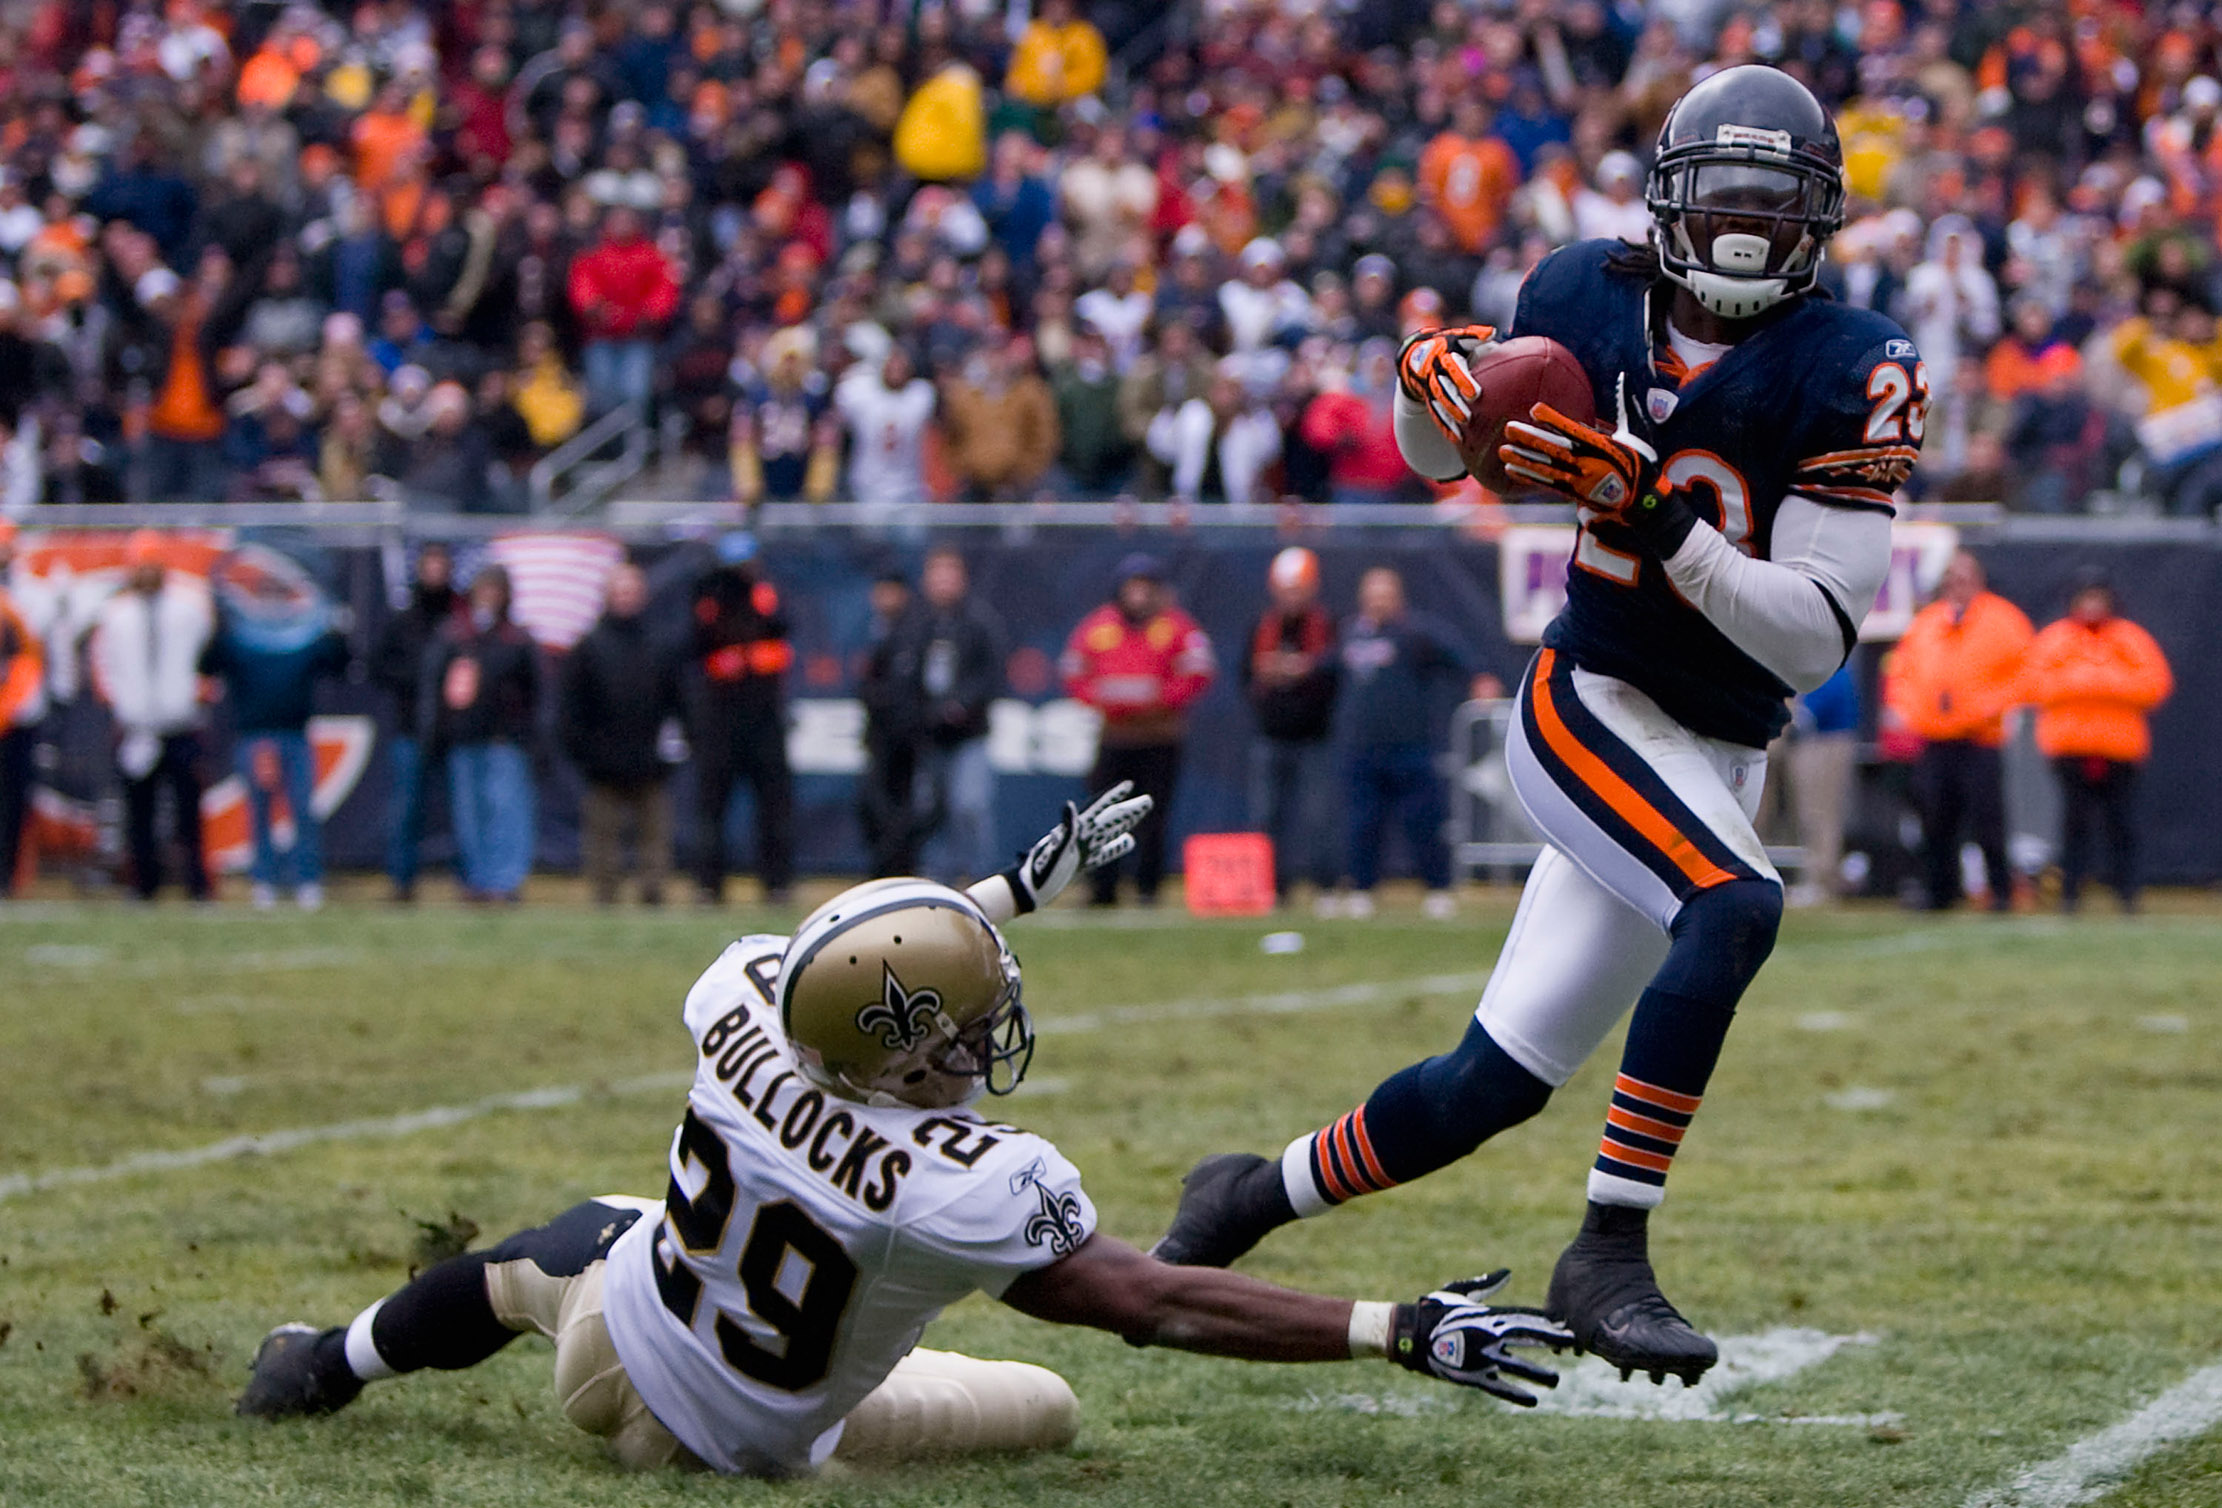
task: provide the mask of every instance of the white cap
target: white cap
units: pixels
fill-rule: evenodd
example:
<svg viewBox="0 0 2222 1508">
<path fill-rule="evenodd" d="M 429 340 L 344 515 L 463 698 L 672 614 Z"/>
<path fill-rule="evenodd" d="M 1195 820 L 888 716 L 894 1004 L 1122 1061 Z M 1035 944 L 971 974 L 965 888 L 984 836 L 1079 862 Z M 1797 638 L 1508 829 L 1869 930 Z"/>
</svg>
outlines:
<svg viewBox="0 0 2222 1508">
<path fill-rule="evenodd" d="M 1282 266 L 1285 262 L 1285 255 L 1276 241 L 1266 237 L 1258 237 L 1246 244 L 1240 254 L 1240 265 L 1246 270 L 1264 266 Z"/>
<path fill-rule="evenodd" d="M 179 276 L 167 267 L 157 266 L 142 274 L 134 286 L 134 296 L 142 307 L 150 306 L 164 298 L 175 295 L 183 285 Z"/>
<path fill-rule="evenodd" d="M 1299 546 L 1288 546 L 1276 554 L 1269 568 L 1269 582 L 1274 588 L 1289 589 L 1316 585 L 1320 576 L 1317 557 L 1310 549 Z"/>
<path fill-rule="evenodd" d="M 2182 98 L 2186 108 L 2194 110 L 2214 110 L 2222 106 L 2222 83 L 2206 75 L 2192 77 L 2185 85 Z"/>
</svg>

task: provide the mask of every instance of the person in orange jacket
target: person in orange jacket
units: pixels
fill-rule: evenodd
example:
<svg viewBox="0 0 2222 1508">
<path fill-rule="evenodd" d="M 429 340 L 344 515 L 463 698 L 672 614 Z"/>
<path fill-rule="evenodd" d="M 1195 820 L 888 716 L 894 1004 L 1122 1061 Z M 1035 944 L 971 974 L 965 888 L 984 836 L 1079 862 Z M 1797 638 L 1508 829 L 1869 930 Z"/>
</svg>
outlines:
<svg viewBox="0 0 2222 1508">
<path fill-rule="evenodd" d="M 1210 686 L 1217 670 L 1211 641 L 1195 620 L 1174 604 L 1162 564 L 1153 556 L 1136 552 L 1120 562 L 1113 598 L 1081 620 L 1068 639 L 1059 664 L 1067 694 L 1101 712 L 1103 723 L 1092 780 L 1099 785 L 1131 781 L 1136 794 L 1150 796 L 1160 817 L 1136 833 L 1135 868 L 1138 894 L 1144 905 L 1154 904 L 1164 869 L 1165 834 L 1186 733 L 1185 709 Z M 1091 874 L 1092 904 L 1105 907 L 1116 903 L 1119 864 L 1101 866 Z"/>
<path fill-rule="evenodd" d="M 0 519 L 0 900 L 12 894 L 17 871 L 21 838 L 27 822 L 34 770 L 33 753 L 44 704 L 44 645 L 26 617 L 12 601 L 7 586 L 7 562 L 13 551 L 14 525 Z"/>
<path fill-rule="evenodd" d="M 2131 813 L 2137 769 L 2151 751 L 2148 714 L 2170 695 L 2174 683 L 2166 657 L 2148 631 L 2120 616 L 2116 593 L 2104 578 L 2086 577 L 2072 598 L 2067 615 L 2038 634 L 2026 654 L 2022 696 L 2037 709 L 2036 738 L 2040 751 L 2053 760 L 2063 791 L 2062 902 L 2064 911 L 2076 910 L 2084 877 L 2090 872 L 2093 829 L 2103 821 L 2112 860 L 2112 884 L 2126 912 L 2136 909 L 2138 886 L 2136 834 Z"/>
<path fill-rule="evenodd" d="M 1927 909 L 1950 910 L 1961 894 L 1958 859 L 1963 829 L 1969 832 L 1983 854 L 1991 910 L 2010 910 L 2013 888 L 2005 851 L 2001 745 L 2004 741 L 2004 714 L 2018 702 L 2023 656 L 2034 634 L 2028 618 L 2008 600 L 1986 590 L 1985 572 L 1974 556 L 1962 550 L 1948 563 L 1936 600 L 1917 613 L 1894 654 L 1885 690 L 1886 730 L 1909 732 L 1923 741 L 1914 769 L 1914 793 L 1923 826 Z"/>
</svg>

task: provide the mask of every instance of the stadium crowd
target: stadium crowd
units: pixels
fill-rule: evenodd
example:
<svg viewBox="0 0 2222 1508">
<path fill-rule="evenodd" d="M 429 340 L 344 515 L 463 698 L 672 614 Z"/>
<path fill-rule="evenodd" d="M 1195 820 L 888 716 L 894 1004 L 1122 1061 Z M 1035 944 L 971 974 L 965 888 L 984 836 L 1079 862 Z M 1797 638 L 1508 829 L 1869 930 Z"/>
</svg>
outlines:
<svg viewBox="0 0 2222 1508">
<path fill-rule="evenodd" d="M 1360 500 L 1421 496 L 1389 436 L 1390 350 L 1407 327 L 1470 317 L 1504 324 L 1525 269 L 1575 236 L 1644 234 L 1643 159 L 1668 103 L 1708 69 L 1755 58 L 1788 67 L 1839 113 L 1854 209 L 1828 267 L 1835 296 L 1893 312 L 1920 342 L 1935 399 L 1919 490 L 2061 512 L 2126 488 L 2192 515 L 2222 502 L 2217 216 L 2222 214 L 2222 34 L 2201 9 L 2086 0 L 2050 4 L 1520 0 L 1335 6 L 1220 0 L 1162 13 L 1121 0 L 892 8 L 846 0 L 314 4 L 40 0 L 0 21 L 0 511 L 56 500 L 405 497 L 429 507 L 520 509 L 529 466 L 601 410 L 632 402 L 666 417 L 694 463 L 678 484 L 704 497 L 888 500 L 1138 496 Z"/>
</svg>

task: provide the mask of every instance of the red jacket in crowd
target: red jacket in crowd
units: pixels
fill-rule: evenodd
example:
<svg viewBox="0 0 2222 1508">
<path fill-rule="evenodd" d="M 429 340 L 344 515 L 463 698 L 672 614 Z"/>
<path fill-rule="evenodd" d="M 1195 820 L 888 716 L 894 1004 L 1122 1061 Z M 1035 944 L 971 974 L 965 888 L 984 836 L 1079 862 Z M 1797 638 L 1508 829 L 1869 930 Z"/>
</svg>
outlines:
<svg viewBox="0 0 2222 1508">
<path fill-rule="evenodd" d="M 1183 710 L 1209 687 L 1216 669 L 1212 643 L 1195 620 L 1178 608 L 1168 608 L 1146 621 L 1134 622 L 1108 602 L 1078 623 L 1061 654 L 1060 668 L 1068 694 L 1103 713 L 1102 742 L 1118 748 L 1176 741 L 1182 734 Z"/>
<path fill-rule="evenodd" d="M 1371 402 L 1353 392 L 1327 392 L 1317 395 L 1304 410 L 1300 423 L 1303 440 L 1327 456 L 1333 485 L 1372 488 L 1400 487 L 1411 481 L 1411 473 L 1395 441 L 1392 404 Z"/>
<path fill-rule="evenodd" d="M 680 291 L 667 258 L 649 239 L 636 237 L 621 241 L 605 239 L 572 262 L 567 295 L 589 339 L 620 340 L 643 339 L 672 318 L 678 307 Z"/>
</svg>

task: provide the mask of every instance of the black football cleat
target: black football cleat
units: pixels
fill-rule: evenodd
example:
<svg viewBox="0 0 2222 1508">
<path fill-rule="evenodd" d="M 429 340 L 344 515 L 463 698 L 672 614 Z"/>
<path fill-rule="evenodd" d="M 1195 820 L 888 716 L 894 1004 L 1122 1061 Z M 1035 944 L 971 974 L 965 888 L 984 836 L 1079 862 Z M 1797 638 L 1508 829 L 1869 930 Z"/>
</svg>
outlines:
<svg viewBox="0 0 2222 1508">
<path fill-rule="evenodd" d="M 1252 1249 L 1268 1232 L 1296 1218 L 1283 1186 L 1278 1161 L 1253 1154 L 1217 1154 L 1200 1160 L 1183 1179 L 1183 1191 L 1170 1229 L 1151 1249 L 1151 1255 L 1170 1264 L 1224 1269 Z"/>
<path fill-rule="evenodd" d="M 1680 1376 L 1686 1385 L 1693 1384 L 1719 1359 L 1716 1344 L 1689 1324 L 1661 1293 L 1647 1256 L 1646 1210 L 1592 1205 L 1580 1233 L 1557 1260 L 1544 1310 L 1574 1333 L 1576 1351 L 1593 1353 L 1619 1368 L 1623 1381 L 1640 1370 L 1658 1385 L 1669 1374 Z"/>
<path fill-rule="evenodd" d="M 249 1381 L 234 1409 L 241 1416 L 275 1419 L 331 1413 L 353 1401 L 364 1385 L 345 1364 L 345 1329 L 337 1328 L 321 1332 L 309 1325 L 297 1322 L 278 1326 L 265 1336 L 255 1354 Z"/>
</svg>

